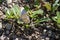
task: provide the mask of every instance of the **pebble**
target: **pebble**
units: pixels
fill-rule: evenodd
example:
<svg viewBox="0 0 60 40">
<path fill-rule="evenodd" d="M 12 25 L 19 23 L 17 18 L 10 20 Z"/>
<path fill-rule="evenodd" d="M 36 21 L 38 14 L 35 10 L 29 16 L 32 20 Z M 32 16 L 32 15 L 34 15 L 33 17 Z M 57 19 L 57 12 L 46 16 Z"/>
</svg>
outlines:
<svg viewBox="0 0 60 40">
<path fill-rule="evenodd" d="M 6 29 L 9 30 L 11 29 L 12 25 L 8 23 L 6 25 Z"/>
<path fill-rule="evenodd" d="M 45 26 L 48 28 L 52 27 L 49 25 L 50 26 Z"/>
<path fill-rule="evenodd" d="M 2 40 L 3 40 L 7 37 L 3 35 L 2 35 L 0 38 Z"/>
<path fill-rule="evenodd" d="M 44 40 L 46 39 L 42 39 L 40 40 Z"/>
<path fill-rule="evenodd" d="M 48 36 L 51 37 L 52 33 L 53 32 L 49 30 L 48 32 Z"/>
<path fill-rule="evenodd" d="M 18 40 L 18 38 L 14 39 L 17 40 Z"/>
<path fill-rule="evenodd" d="M 49 40 L 48 36 L 47 38 L 46 36 L 46 40 Z"/>
<path fill-rule="evenodd" d="M 2 18 L 3 20 L 6 16 L 2 13 L 4 12 L 0 11 L 0 20 Z"/>
<path fill-rule="evenodd" d="M 38 38 L 37 34 L 35 37 Z"/>
<path fill-rule="evenodd" d="M 7 37 L 3 40 L 9 40 L 9 38 Z"/>
<path fill-rule="evenodd" d="M 13 32 L 9 37 L 9 40 L 15 40 L 17 37 Z"/>
<path fill-rule="evenodd" d="M 32 40 L 37 40 L 35 36 L 34 37 L 33 35 Z"/>
<path fill-rule="evenodd" d="M 22 38 L 18 38 L 18 40 L 27 40 L 23 38 Z"/>
<path fill-rule="evenodd" d="M 31 40 L 31 38 L 33 37 L 29 36 L 29 40 Z"/>
<path fill-rule="evenodd" d="M 16 35 L 19 36 L 20 36 L 21 32 L 17 32 Z"/>
<path fill-rule="evenodd" d="M 12 0 L 12 2 L 17 2 L 19 0 Z"/>
<path fill-rule="evenodd" d="M 8 4 L 12 3 L 12 0 L 5 0 L 7 1 L 7 5 Z"/>
<path fill-rule="evenodd" d="M 35 31 L 36 34 L 41 34 L 39 32 Z"/>
<path fill-rule="evenodd" d="M 2 15 L 1 17 L 2 19 L 6 18 L 6 15 Z"/>
<path fill-rule="evenodd" d="M 48 30 L 44 29 L 43 32 L 46 32 Z"/>
<path fill-rule="evenodd" d="M 41 36 L 42 39 L 45 39 L 47 37 L 45 36 Z"/>
<path fill-rule="evenodd" d="M 3 14 L 2 10 L 1 12 L 0 10 L 0 16 L 4 15 Z"/>
<path fill-rule="evenodd" d="M 60 38 L 59 37 L 59 35 L 56 35 L 56 39 Z"/>
<path fill-rule="evenodd" d="M 32 36 L 35 36 L 35 34 L 32 34 Z"/>
<path fill-rule="evenodd" d="M 3 30 L 1 28 L 0 31 L 0 36 L 3 34 Z"/>
<path fill-rule="evenodd" d="M 7 36 L 8 36 L 10 32 L 7 30 L 5 32 L 6 37 Z"/>
<path fill-rule="evenodd" d="M 0 29 L 2 29 L 2 22 L 0 22 Z"/>
</svg>

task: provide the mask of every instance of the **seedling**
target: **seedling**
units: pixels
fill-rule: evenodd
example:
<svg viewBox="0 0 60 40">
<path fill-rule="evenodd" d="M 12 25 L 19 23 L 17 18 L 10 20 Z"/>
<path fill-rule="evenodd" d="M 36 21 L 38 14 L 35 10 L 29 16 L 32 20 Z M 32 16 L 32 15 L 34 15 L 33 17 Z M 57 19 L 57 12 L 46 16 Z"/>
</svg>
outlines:
<svg viewBox="0 0 60 40">
<path fill-rule="evenodd" d="M 59 0 L 56 0 L 52 7 L 52 13 L 56 12 L 55 11 L 56 9 L 57 11 L 57 9 L 60 5 L 60 4 L 59 2 L 58 4 Z"/>
<path fill-rule="evenodd" d="M 20 18 L 20 10 L 18 6 L 16 5 L 14 5 L 11 9 L 7 9 L 5 13 L 6 13 L 6 18 L 9 19 L 13 18 L 14 19 L 15 18 L 16 19 Z"/>
<path fill-rule="evenodd" d="M 58 10 L 56 13 L 57 16 L 53 17 L 52 19 L 57 22 L 57 25 L 60 29 L 60 12 Z"/>
</svg>

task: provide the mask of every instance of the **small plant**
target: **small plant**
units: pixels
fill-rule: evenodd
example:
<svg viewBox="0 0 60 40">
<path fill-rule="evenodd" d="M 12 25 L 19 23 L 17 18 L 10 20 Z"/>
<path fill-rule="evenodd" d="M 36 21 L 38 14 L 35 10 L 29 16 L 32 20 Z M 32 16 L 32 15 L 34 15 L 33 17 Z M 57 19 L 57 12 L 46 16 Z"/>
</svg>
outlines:
<svg viewBox="0 0 60 40">
<path fill-rule="evenodd" d="M 57 16 L 51 18 L 55 21 L 56 23 L 57 21 L 57 25 L 60 29 L 60 12 L 58 10 L 56 13 Z"/>
<path fill-rule="evenodd" d="M 6 1 L 4 0 L 0 0 L 0 4 L 2 4 L 2 2 Z"/>
<path fill-rule="evenodd" d="M 56 0 L 52 7 L 52 13 L 56 12 L 54 11 L 57 10 L 56 15 L 57 16 L 53 17 L 52 18 L 56 23 L 59 29 L 60 27 L 60 13 L 57 8 L 60 6 L 59 0 Z"/>
<path fill-rule="evenodd" d="M 43 6 L 46 7 L 47 10 L 50 11 L 51 11 L 51 4 L 49 2 L 45 2 Z"/>
<path fill-rule="evenodd" d="M 32 17 L 30 18 L 34 20 L 34 23 L 39 24 L 41 22 L 47 21 L 51 19 L 49 18 L 45 18 L 43 17 L 44 11 L 41 9 L 34 11 L 31 10 L 27 12 L 29 12 L 29 16 Z M 41 17 L 42 15 L 42 19 Z"/>
<path fill-rule="evenodd" d="M 37 17 L 38 14 L 43 15 L 43 10 L 42 9 L 38 9 L 40 10 L 32 11 L 33 12 L 29 14 L 32 14 L 30 15 L 32 18 Z"/>
<path fill-rule="evenodd" d="M 57 9 L 60 5 L 59 0 L 56 0 L 53 5 L 52 7 L 52 11 L 54 14 L 55 10 L 57 10 Z"/>
<path fill-rule="evenodd" d="M 6 10 L 6 18 L 9 19 L 13 18 L 14 19 L 15 18 L 16 19 L 20 18 L 20 10 L 18 6 L 16 5 L 15 5 L 11 8 Z"/>
<path fill-rule="evenodd" d="M 25 23 L 29 23 L 30 21 L 29 16 L 28 16 L 26 11 L 25 11 L 23 7 L 22 6 L 20 10 L 19 6 L 15 5 L 11 8 L 6 10 L 6 17 L 7 21 L 9 19 L 16 19 L 19 24 L 24 22 Z"/>
<path fill-rule="evenodd" d="M 0 3 L 2 3 L 2 0 L 0 0 Z"/>
</svg>

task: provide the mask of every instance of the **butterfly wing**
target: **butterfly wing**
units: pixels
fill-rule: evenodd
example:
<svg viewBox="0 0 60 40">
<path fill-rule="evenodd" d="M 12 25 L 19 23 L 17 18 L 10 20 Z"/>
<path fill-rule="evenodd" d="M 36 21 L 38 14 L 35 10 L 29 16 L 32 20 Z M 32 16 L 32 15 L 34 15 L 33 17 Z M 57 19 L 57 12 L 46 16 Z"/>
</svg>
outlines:
<svg viewBox="0 0 60 40">
<path fill-rule="evenodd" d="M 30 23 L 29 15 L 28 17 L 27 14 L 23 14 L 22 16 L 21 14 L 21 18 L 24 23 Z"/>
<path fill-rule="evenodd" d="M 25 23 L 30 23 L 30 20 L 28 15 L 27 14 L 26 10 L 24 10 L 24 7 L 21 7 L 21 20 Z"/>
</svg>

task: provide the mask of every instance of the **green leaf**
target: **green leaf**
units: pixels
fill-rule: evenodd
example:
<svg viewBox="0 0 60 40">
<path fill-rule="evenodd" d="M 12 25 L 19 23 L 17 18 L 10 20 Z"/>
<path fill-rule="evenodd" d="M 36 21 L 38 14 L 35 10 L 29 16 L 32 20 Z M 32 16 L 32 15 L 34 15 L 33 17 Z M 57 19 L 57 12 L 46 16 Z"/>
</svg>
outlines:
<svg viewBox="0 0 60 40">
<path fill-rule="evenodd" d="M 22 20 L 21 22 L 19 18 L 17 21 L 18 24 L 23 24 Z"/>
<path fill-rule="evenodd" d="M 39 14 L 43 15 L 43 11 L 44 10 L 40 9 L 32 12 L 35 14 Z"/>
<path fill-rule="evenodd" d="M 21 14 L 20 11 L 20 8 L 16 5 L 14 5 L 12 9 L 13 12 L 17 19 Z"/>
<path fill-rule="evenodd" d="M 54 7 L 58 4 L 59 0 L 56 0 L 54 4 L 53 3 L 53 7 Z"/>
<path fill-rule="evenodd" d="M 29 26 L 30 25 L 26 24 L 26 28 L 29 28 Z"/>
<path fill-rule="evenodd" d="M 55 21 L 59 24 L 60 24 L 60 12 L 58 10 L 56 13 L 57 16 L 51 18 L 54 20 Z"/>
<path fill-rule="evenodd" d="M 11 18 L 9 19 L 13 18 L 17 19 L 20 18 L 21 15 L 19 6 L 15 5 L 11 8 L 6 10 L 6 18 Z"/>
<path fill-rule="evenodd" d="M 27 11 L 31 9 L 27 6 L 24 6 L 24 9 Z"/>
<path fill-rule="evenodd" d="M 44 10 L 40 9 L 32 12 L 34 14 L 31 14 L 31 17 L 36 17 L 38 15 L 36 14 L 40 14 L 43 15 L 43 11 Z"/>
<path fill-rule="evenodd" d="M 52 11 L 53 13 L 56 9 L 57 11 L 57 9 L 60 5 L 60 4 L 59 2 L 58 4 L 59 0 L 56 0 L 52 7 Z"/>
<path fill-rule="evenodd" d="M 49 2 L 45 2 L 44 6 L 48 9 L 46 10 L 49 10 L 50 12 L 51 8 L 51 4 Z"/>
<path fill-rule="evenodd" d="M 0 3 L 4 2 L 2 1 L 4 0 L 0 0 Z"/>
<path fill-rule="evenodd" d="M 40 3 L 40 0 L 34 0 L 34 4 L 37 5 L 41 4 Z"/>
<path fill-rule="evenodd" d="M 57 21 L 57 16 L 51 18 L 55 21 Z"/>
<path fill-rule="evenodd" d="M 59 23 L 60 25 L 60 12 L 55 13 L 57 14 L 57 23 Z"/>
</svg>

